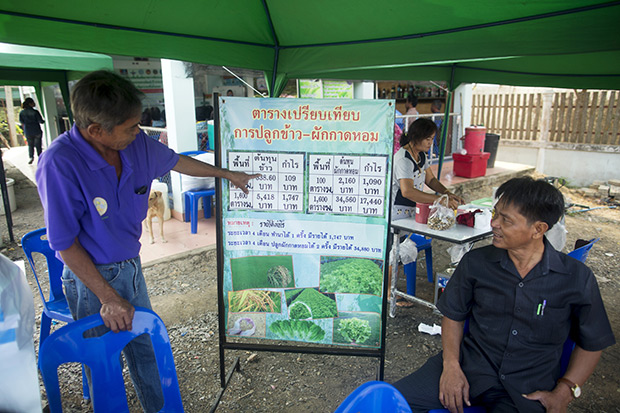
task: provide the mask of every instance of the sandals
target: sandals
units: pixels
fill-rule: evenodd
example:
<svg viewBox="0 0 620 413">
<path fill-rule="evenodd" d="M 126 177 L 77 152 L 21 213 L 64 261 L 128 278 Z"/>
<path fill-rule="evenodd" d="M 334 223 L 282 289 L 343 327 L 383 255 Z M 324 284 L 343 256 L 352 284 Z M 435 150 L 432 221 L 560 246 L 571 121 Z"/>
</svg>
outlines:
<svg viewBox="0 0 620 413">
<path fill-rule="evenodd" d="M 396 302 L 396 306 L 402 308 L 410 308 L 414 306 L 414 303 L 409 301 L 402 298 L 398 298 Z"/>
</svg>

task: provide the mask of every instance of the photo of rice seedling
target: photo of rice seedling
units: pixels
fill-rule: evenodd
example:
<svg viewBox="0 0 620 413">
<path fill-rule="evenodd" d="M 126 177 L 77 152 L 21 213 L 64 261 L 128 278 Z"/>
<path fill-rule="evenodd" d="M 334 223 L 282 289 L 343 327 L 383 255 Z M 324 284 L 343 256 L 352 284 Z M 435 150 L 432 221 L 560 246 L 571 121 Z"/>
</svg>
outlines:
<svg viewBox="0 0 620 413">
<path fill-rule="evenodd" d="M 305 320 L 280 320 L 274 322 L 269 325 L 269 328 L 274 338 L 297 341 L 312 342 L 322 341 L 325 336 L 325 331 L 319 326 L 311 321 Z"/>
<path fill-rule="evenodd" d="M 265 337 L 266 329 L 266 314 L 261 314 L 234 313 L 228 312 L 227 335 L 231 336 L 250 337 Z"/>
<path fill-rule="evenodd" d="M 236 291 L 248 289 L 263 288 L 291 288 L 295 287 L 292 255 L 284 256 L 251 256 L 231 259 L 231 269 L 233 290 Z"/>
<path fill-rule="evenodd" d="M 334 320 L 334 325 L 333 340 L 334 344 L 340 343 L 341 344 L 354 345 L 375 347 L 379 347 L 380 343 L 380 338 L 381 320 L 379 314 L 375 313 L 340 313 L 340 317 Z"/>
<path fill-rule="evenodd" d="M 241 291 L 232 291 L 228 293 L 229 308 L 229 312 L 237 313 L 238 312 L 262 312 L 277 313 L 281 312 L 281 293 L 272 291 L 260 290 L 243 290 Z"/>
<path fill-rule="evenodd" d="M 381 295 L 382 290 L 383 272 L 382 268 L 383 264 L 383 260 L 377 260 L 358 258 L 328 257 L 321 257 L 320 276 L 320 292 L 364 294 Z"/>
<path fill-rule="evenodd" d="M 302 289 L 285 290 L 285 295 L 286 300 L 289 310 L 290 319 L 301 319 L 310 318 L 314 319 L 331 318 L 336 317 L 338 312 L 334 294 L 324 294 L 320 292 L 315 288 L 304 288 Z M 301 302 L 305 305 L 300 305 Z"/>
</svg>

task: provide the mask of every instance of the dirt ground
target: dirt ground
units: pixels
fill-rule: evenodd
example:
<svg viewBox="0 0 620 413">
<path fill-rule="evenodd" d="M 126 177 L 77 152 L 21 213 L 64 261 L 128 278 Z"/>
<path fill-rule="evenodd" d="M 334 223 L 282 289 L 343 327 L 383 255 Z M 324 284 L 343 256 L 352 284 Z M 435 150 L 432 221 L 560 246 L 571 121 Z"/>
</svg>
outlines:
<svg viewBox="0 0 620 413">
<path fill-rule="evenodd" d="M 166 322 L 171 340 L 185 410 L 189 412 L 207 412 L 220 390 L 217 309 L 216 251 L 211 250 L 146 267 L 144 271 L 154 308 Z M 379 362 L 374 358 L 267 352 L 259 352 L 252 361 L 247 361 L 251 353 L 246 351 L 226 351 L 226 368 L 227 372 L 236 356 L 241 358 L 241 371 L 235 373 L 218 407 L 217 412 L 332 412 L 354 388 L 367 381 L 375 379 Z M 609 317 L 616 336 L 620 336 L 620 210 L 599 209 L 566 217 L 568 233 L 565 251 L 570 250 L 576 239 L 601 238 L 590 253 L 588 264 L 596 274 Z M 416 330 L 420 323 L 440 324 L 440 317 L 427 308 L 417 305 L 408 309 L 398 309 L 395 318 L 387 318 L 385 381 L 393 382 L 419 367 L 427 358 L 440 350 L 441 338 L 420 333 Z M 620 412 L 620 347 L 615 345 L 603 352 L 602 359 L 592 377 L 583 387 L 583 397 L 570 405 L 569 412 Z M 6 175 L 16 180 L 15 191 L 18 208 L 13 214 L 15 241 L 29 231 L 44 226 L 41 205 L 34 185 L 9 163 Z M 68 412 L 89 412 L 93 407 L 81 400 L 81 379 L 78 367 L 73 365 L 61 373 L 64 409 Z M 9 243 L 5 219 L 0 218 L 0 232 L 5 240 L 0 252 L 13 260 L 25 259 L 19 243 Z M 434 240 L 433 255 L 436 271 L 448 266 L 448 244 Z M 432 285 L 427 282 L 422 260 L 418 260 L 418 296 L 432 301 Z M 563 188 L 563 192 L 575 203 L 596 206 L 594 200 L 581 198 L 575 191 Z M 27 276 L 33 291 L 37 313 L 41 312 L 40 296 L 29 268 Z M 130 383 L 128 389 L 131 411 L 141 411 Z M 38 348 L 38 319 L 35 331 L 35 348 Z M 46 405 L 44 388 L 41 384 L 42 406 Z M 477 197 L 490 196 L 490 192 L 470 195 Z"/>
</svg>

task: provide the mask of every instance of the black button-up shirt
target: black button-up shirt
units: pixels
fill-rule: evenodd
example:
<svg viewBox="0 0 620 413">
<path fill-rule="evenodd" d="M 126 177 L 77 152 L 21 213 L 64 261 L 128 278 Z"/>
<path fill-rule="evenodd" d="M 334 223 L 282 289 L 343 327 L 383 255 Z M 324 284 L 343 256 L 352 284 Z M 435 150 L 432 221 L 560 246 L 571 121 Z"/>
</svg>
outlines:
<svg viewBox="0 0 620 413">
<path fill-rule="evenodd" d="M 563 344 L 569 334 L 578 346 L 589 351 L 601 350 L 615 343 L 613 335 L 594 275 L 590 269 L 581 262 L 556 251 L 545 239 L 545 249 L 541 261 L 522 279 L 505 250 L 490 246 L 473 250 L 464 256 L 437 304 L 442 314 L 455 321 L 469 320 L 469 332 L 465 335 L 461 348 L 461 365 L 470 385 L 470 393 L 473 398 L 499 383 L 506 389 L 521 412 L 533 408 L 532 402 L 520 396 L 538 390 L 553 390 L 560 375 L 560 360 Z"/>
</svg>

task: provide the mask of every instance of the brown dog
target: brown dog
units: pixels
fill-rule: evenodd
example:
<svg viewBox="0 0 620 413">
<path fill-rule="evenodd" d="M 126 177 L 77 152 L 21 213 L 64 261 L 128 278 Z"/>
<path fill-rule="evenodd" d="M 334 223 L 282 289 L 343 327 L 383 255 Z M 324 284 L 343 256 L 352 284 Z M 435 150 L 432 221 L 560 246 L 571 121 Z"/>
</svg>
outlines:
<svg viewBox="0 0 620 413">
<path fill-rule="evenodd" d="M 167 242 L 164 237 L 164 232 L 163 228 L 164 224 L 164 213 L 165 209 L 163 196 L 161 191 L 152 191 L 149 197 L 147 215 L 145 222 L 147 227 L 149 231 L 150 243 L 153 244 L 154 240 L 152 225 L 152 221 L 153 217 L 157 217 L 159 223 L 160 229 L 160 233 L 162 244 Z"/>
</svg>

